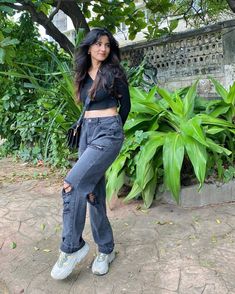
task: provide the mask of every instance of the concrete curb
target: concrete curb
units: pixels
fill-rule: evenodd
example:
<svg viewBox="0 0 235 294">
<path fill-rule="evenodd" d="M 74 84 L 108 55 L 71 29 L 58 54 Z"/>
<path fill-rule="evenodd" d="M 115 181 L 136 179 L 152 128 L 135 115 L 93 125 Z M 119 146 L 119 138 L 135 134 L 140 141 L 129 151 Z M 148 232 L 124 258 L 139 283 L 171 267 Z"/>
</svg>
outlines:
<svg viewBox="0 0 235 294">
<path fill-rule="evenodd" d="M 200 191 L 198 191 L 199 185 L 195 185 L 187 187 L 182 188 L 180 195 L 180 201 L 179 205 L 182 207 L 187 208 L 200 207 L 208 205 L 220 204 L 228 202 L 232 202 L 235 201 L 235 180 L 223 184 L 222 183 L 216 184 L 204 184 Z M 156 197 L 165 203 L 172 204 L 177 204 L 168 190 L 159 195 Z"/>
</svg>

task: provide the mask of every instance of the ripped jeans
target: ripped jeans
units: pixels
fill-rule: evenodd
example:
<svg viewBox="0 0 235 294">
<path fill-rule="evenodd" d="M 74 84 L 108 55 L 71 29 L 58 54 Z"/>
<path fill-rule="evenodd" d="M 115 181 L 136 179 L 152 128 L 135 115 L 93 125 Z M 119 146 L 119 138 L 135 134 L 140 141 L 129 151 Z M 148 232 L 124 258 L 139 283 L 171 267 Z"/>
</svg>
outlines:
<svg viewBox="0 0 235 294">
<path fill-rule="evenodd" d="M 82 236 L 86 218 L 86 211 L 87 203 L 89 203 L 89 207 L 91 228 L 94 240 L 98 247 L 99 252 L 107 254 L 111 253 L 114 247 L 114 243 L 112 229 L 106 214 L 106 193 L 105 172 L 115 159 L 119 153 L 124 139 L 122 124 L 120 116 L 116 116 L 92 118 L 84 118 L 80 140 L 79 149 L 79 158 L 66 177 L 65 182 L 69 184 L 71 188 L 69 192 L 62 191 L 63 203 L 63 223 L 62 240 L 60 248 L 63 252 L 72 253 L 82 248 L 85 243 Z"/>
</svg>

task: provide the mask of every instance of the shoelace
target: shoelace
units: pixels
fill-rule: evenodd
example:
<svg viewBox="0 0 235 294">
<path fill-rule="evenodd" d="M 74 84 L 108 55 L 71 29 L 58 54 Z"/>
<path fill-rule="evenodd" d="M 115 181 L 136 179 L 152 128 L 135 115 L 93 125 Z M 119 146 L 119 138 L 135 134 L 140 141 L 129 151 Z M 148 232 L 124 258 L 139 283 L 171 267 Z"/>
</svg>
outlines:
<svg viewBox="0 0 235 294">
<path fill-rule="evenodd" d="M 108 255 L 103 253 L 98 253 L 97 260 L 99 262 L 103 262 L 104 261 L 106 256 Z"/>
<path fill-rule="evenodd" d="M 61 252 L 58 260 L 58 266 L 61 267 L 62 267 L 65 262 L 66 262 L 68 258 L 68 254 L 63 252 Z"/>
</svg>

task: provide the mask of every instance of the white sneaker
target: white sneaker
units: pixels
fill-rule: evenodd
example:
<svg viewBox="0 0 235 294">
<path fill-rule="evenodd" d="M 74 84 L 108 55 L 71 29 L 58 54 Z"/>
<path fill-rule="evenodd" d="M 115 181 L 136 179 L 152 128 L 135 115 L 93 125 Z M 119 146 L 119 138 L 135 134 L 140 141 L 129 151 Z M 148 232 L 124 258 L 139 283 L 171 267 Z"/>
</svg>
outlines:
<svg viewBox="0 0 235 294">
<path fill-rule="evenodd" d="M 92 265 L 92 270 L 93 274 L 99 275 L 103 275 L 107 273 L 109 269 L 109 264 L 114 260 L 115 256 L 115 252 L 113 250 L 110 254 L 98 253 L 98 254 L 94 261 Z"/>
<path fill-rule="evenodd" d="M 64 279 L 69 276 L 75 267 L 77 263 L 80 263 L 84 258 L 87 254 L 89 250 L 89 246 L 86 242 L 85 245 L 79 250 L 71 254 L 66 253 L 61 251 L 60 255 L 58 259 L 51 272 L 51 277 L 54 279 L 59 280 Z"/>
</svg>

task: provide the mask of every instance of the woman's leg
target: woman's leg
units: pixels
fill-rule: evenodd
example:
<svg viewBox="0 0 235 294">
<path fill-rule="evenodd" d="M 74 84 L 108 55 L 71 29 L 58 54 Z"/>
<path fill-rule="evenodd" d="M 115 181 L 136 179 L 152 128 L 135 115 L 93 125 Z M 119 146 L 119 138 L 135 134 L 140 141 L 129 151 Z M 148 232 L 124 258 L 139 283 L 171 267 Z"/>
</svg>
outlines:
<svg viewBox="0 0 235 294">
<path fill-rule="evenodd" d="M 85 223 L 85 207 L 88 200 L 95 207 L 99 199 L 94 192 L 95 188 L 105 173 L 105 172 L 115 159 L 120 151 L 123 141 L 123 134 L 120 117 L 112 117 L 108 118 L 87 119 L 83 125 L 87 138 L 87 147 L 71 170 L 65 179 L 66 191 L 63 189 L 64 209 L 64 225 L 61 244 L 62 256 L 62 263 L 59 259 L 52 271 L 52 277 L 61 279 L 67 276 L 81 259 L 87 251 L 87 245 L 82 238 L 82 234 Z M 104 204 L 102 209 L 98 216 L 107 220 Z M 111 254 L 108 254 L 105 258 L 107 257 L 108 262 L 111 262 Z M 111 240 L 109 250 L 114 247 Z M 110 224 L 107 226 L 107 221 L 105 221 L 106 226 L 110 228 Z M 105 193 L 104 195 L 103 204 L 105 200 Z M 69 271 L 65 268 L 69 266 Z"/>
<path fill-rule="evenodd" d="M 94 240 L 98 247 L 99 252 L 107 254 L 112 253 L 114 246 L 113 234 L 111 226 L 106 213 L 106 189 L 105 176 L 103 176 L 97 184 L 93 192 L 95 198 L 95 203 L 92 203 L 92 199 L 88 201 L 89 203 L 90 219 L 92 232 Z"/>
<path fill-rule="evenodd" d="M 115 159 L 120 151 L 123 141 L 122 125 L 121 127 L 118 117 L 111 117 L 107 119 L 87 119 L 83 126 L 84 130 L 87 135 L 87 147 L 71 170 L 70 171 L 64 181 L 70 186 L 70 191 L 63 195 L 65 204 L 65 216 L 63 235 L 61 249 L 63 252 L 70 253 L 74 252 L 80 249 L 84 244 L 82 237 L 82 232 L 84 228 L 86 214 L 85 213 L 86 202 L 88 201 L 92 205 L 100 208 L 94 209 L 102 221 L 105 228 L 110 234 L 108 243 L 112 243 L 111 230 L 106 214 L 105 203 L 105 183 L 101 181 L 102 185 L 100 187 L 103 199 L 96 196 L 94 190 L 96 186 L 105 174 L 105 172 Z M 105 239 L 101 241 L 98 237 L 100 245 L 107 243 Z M 113 245 L 109 244 L 109 248 L 104 248 L 105 251 L 110 251 Z M 93 231 L 98 231 L 97 227 L 93 227 Z M 100 200 L 101 205 L 97 204 Z M 95 226 L 95 222 L 92 219 L 92 221 Z"/>
</svg>

